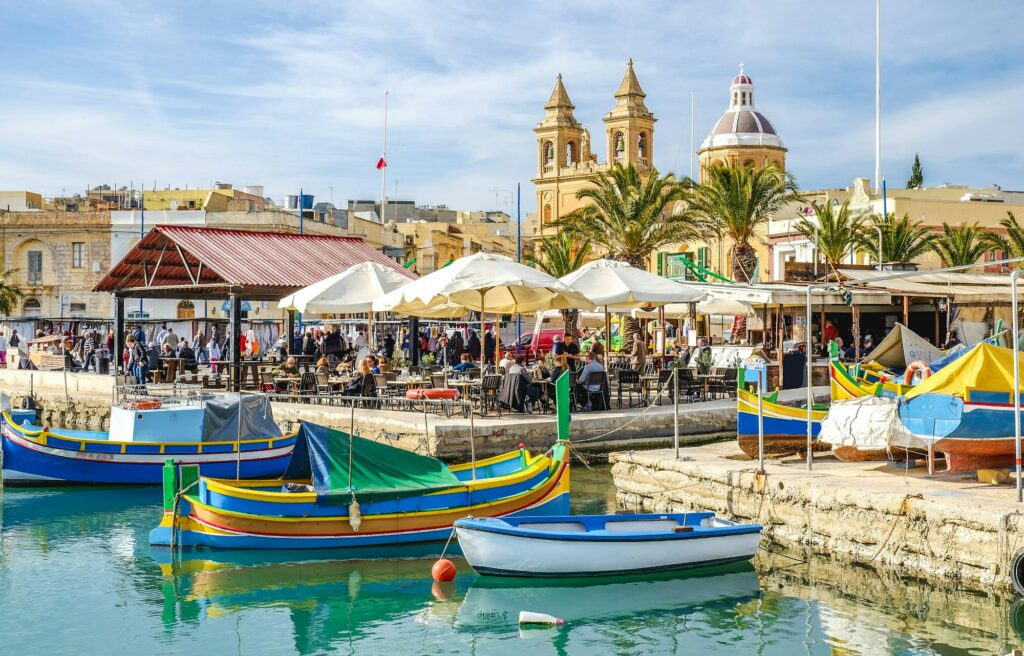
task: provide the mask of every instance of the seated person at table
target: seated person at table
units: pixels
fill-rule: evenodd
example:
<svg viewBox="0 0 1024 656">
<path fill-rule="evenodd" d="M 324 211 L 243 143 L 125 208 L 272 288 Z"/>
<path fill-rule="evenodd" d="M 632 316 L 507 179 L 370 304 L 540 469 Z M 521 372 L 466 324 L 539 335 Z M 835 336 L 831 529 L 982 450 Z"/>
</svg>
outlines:
<svg viewBox="0 0 1024 656">
<path fill-rule="evenodd" d="M 289 356 L 284 362 L 274 369 L 275 376 L 299 376 L 300 374 L 298 365 L 295 357 Z"/>
<path fill-rule="evenodd" d="M 344 358 L 337 366 L 335 372 L 342 376 L 351 374 L 355 367 L 355 357 L 350 355 Z"/>
<path fill-rule="evenodd" d="M 591 343 L 589 349 L 588 353 L 592 353 L 599 357 L 603 357 L 605 352 L 605 348 L 604 344 L 601 340 L 601 336 L 597 335 Z"/>
<path fill-rule="evenodd" d="M 475 365 L 471 358 L 470 354 L 464 352 L 460 357 L 460 363 L 452 368 L 453 371 L 461 373 L 466 372 L 475 367 Z"/>
<path fill-rule="evenodd" d="M 604 372 L 604 368 L 593 352 L 589 352 L 586 357 L 586 364 L 580 373 L 578 380 L 579 385 L 587 392 L 586 410 L 592 410 L 590 395 L 603 392 L 605 387 L 600 383 L 594 383 L 590 382 L 594 374 Z M 607 409 L 608 405 L 607 401 L 602 401 L 602 409 Z"/>
<path fill-rule="evenodd" d="M 556 357 L 561 357 L 569 368 L 578 369 L 580 361 L 580 349 L 578 344 L 574 340 L 574 336 L 570 333 L 565 333 L 563 341 L 554 344 L 552 352 Z"/>
<path fill-rule="evenodd" d="M 377 358 L 377 367 L 381 373 L 390 372 L 394 370 L 390 362 L 386 356 L 382 355 Z"/>
<path fill-rule="evenodd" d="M 370 355 L 364 359 L 369 362 L 370 369 L 372 374 L 380 374 L 381 372 L 376 356 Z"/>
<path fill-rule="evenodd" d="M 373 375 L 370 363 L 370 358 L 364 358 L 359 365 L 359 369 L 355 376 L 346 386 L 344 391 L 344 395 L 349 396 L 361 396 L 364 383 L 367 377 L 372 378 Z"/>
<path fill-rule="evenodd" d="M 197 368 L 195 353 L 188 343 L 184 341 L 179 342 L 178 357 L 182 359 L 181 368 L 184 372 L 186 370 L 196 372 Z"/>
<path fill-rule="evenodd" d="M 852 346 L 848 347 L 844 346 L 844 340 L 840 337 L 836 337 L 834 341 L 836 342 L 838 349 L 839 357 L 843 360 L 849 361 L 854 359 L 855 352 Z"/>
<path fill-rule="evenodd" d="M 499 397 L 499 401 L 504 405 L 514 411 L 524 412 L 541 397 L 540 385 L 534 382 L 525 367 L 525 356 L 519 354 L 510 366 L 502 381 Z"/>
<path fill-rule="evenodd" d="M 317 374 L 330 373 L 330 364 L 328 359 L 326 356 L 322 356 L 317 362 L 315 372 Z"/>
</svg>

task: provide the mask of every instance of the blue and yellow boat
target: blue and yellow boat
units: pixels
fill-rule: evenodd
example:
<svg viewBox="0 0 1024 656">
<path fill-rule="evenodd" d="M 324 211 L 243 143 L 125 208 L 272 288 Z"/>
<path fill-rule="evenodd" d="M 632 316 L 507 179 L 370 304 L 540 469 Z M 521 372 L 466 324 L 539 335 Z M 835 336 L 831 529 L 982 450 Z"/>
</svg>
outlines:
<svg viewBox="0 0 1024 656">
<path fill-rule="evenodd" d="M 778 390 L 762 397 L 761 409 L 763 417 L 765 456 L 780 455 L 806 451 L 807 441 L 807 409 L 784 405 L 777 402 Z M 737 435 L 738 443 L 742 451 L 751 458 L 757 458 L 759 449 L 758 406 L 757 395 L 742 389 L 742 382 L 737 391 Z M 827 406 L 816 404 L 811 411 L 813 447 L 814 451 L 826 451 L 832 447 L 817 440 L 822 421 L 827 414 Z"/>
<path fill-rule="evenodd" d="M 450 537 L 454 520 L 469 516 L 500 516 L 516 514 L 563 514 L 569 511 L 569 457 L 566 443 L 559 441 L 547 453 L 532 455 L 525 448 L 472 464 L 449 467 L 435 459 L 310 423 L 302 423 L 294 453 L 284 478 L 246 481 L 198 477 L 192 468 L 169 466 L 165 482 L 164 518 L 150 534 L 151 545 L 244 549 L 376 548 L 444 542 Z"/>
<path fill-rule="evenodd" d="M 196 465 L 204 476 L 263 478 L 281 475 L 287 466 L 296 441 L 296 433 L 281 435 L 263 398 L 247 398 L 240 414 L 238 401 L 193 403 L 168 403 L 150 402 L 151 407 L 113 407 L 110 432 L 57 429 L 35 425 L 28 418 L 5 411 L 2 415 L 3 484 L 9 486 L 161 484 L 163 464 L 169 459 L 178 464 Z M 240 416 L 243 430 L 237 429 Z"/>
</svg>

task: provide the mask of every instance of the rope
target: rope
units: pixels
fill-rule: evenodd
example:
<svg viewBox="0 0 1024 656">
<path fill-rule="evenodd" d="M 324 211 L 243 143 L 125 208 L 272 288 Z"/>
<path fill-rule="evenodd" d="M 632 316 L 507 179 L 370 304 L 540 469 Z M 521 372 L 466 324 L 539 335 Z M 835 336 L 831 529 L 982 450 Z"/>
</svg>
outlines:
<svg viewBox="0 0 1024 656">
<path fill-rule="evenodd" d="M 620 431 L 630 425 L 644 417 L 648 411 L 656 405 L 657 400 L 661 398 L 660 392 L 657 396 L 652 399 L 646 407 L 644 407 L 641 413 L 624 423 L 602 434 L 583 439 L 573 440 L 578 443 L 583 443 L 601 439 Z M 678 399 L 674 399 L 674 403 L 678 403 Z M 675 371 L 672 375 L 676 375 Z"/>
<path fill-rule="evenodd" d="M 448 548 L 452 539 L 456 534 L 456 529 L 453 527 L 450 535 L 446 542 L 441 554 L 439 558 L 442 559 L 445 557 Z"/>
<path fill-rule="evenodd" d="M 170 543 L 172 558 L 175 552 L 176 542 L 176 537 L 180 539 L 180 533 L 178 530 L 178 510 L 181 497 L 193 488 L 199 484 L 199 478 L 187 487 L 176 492 L 172 506 L 171 538 Z M 180 545 L 177 545 L 179 553 L 180 551 Z"/>
</svg>

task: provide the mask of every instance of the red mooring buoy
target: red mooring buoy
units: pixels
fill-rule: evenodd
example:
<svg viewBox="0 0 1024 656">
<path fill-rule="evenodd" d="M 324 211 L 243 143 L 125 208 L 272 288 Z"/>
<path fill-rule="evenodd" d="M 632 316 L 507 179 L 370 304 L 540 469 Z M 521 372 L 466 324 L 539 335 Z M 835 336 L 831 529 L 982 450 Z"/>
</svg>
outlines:
<svg viewBox="0 0 1024 656">
<path fill-rule="evenodd" d="M 440 559 L 433 564 L 431 572 L 433 580 L 441 582 L 448 582 L 453 580 L 457 574 L 457 570 L 455 566 L 450 560 L 444 559 Z"/>
</svg>

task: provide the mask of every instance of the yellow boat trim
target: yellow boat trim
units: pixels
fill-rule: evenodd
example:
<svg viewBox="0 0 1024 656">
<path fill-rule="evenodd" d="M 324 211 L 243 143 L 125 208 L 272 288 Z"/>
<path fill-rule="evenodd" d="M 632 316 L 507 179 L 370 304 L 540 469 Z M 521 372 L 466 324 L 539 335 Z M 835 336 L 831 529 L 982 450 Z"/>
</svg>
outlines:
<svg viewBox="0 0 1024 656">
<path fill-rule="evenodd" d="M 520 455 L 520 451 L 517 450 L 500 454 L 486 459 L 476 461 L 476 467 L 479 468 L 513 459 L 517 459 Z M 449 471 L 458 471 L 469 470 L 473 464 L 468 462 L 466 463 L 461 463 L 449 466 Z M 528 462 L 531 456 L 527 450 L 526 455 Z"/>
<path fill-rule="evenodd" d="M 267 491 L 245 488 L 270 487 L 280 487 L 284 481 L 280 479 L 237 481 L 233 479 L 218 479 L 202 477 L 208 491 L 235 498 L 272 503 L 312 503 L 316 501 L 317 495 L 313 492 L 291 492 Z M 456 491 L 465 491 L 482 490 L 505 486 L 532 477 L 543 468 L 547 468 L 554 459 L 543 455 L 538 455 L 529 460 L 525 469 L 504 476 L 473 481 L 464 481 L 463 485 L 436 492 L 428 493 L 423 496 L 447 494 Z"/>
<path fill-rule="evenodd" d="M 13 421 L 9 413 L 5 411 L 2 413 L 4 419 L 10 427 L 26 439 L 45 446 L 47 435 L 52 435 L 66 441 L 79 443 L 79 449 L 85 451 L 88 444 L 105 445 L 118 442 L 114 440 L 95 440 L 66 436 L 52 430 L 48 431 L 41 429 L 27 429 Z M 233 447 L 232 451 L 237 450 L 237 442 L 233 440 L 198 442 L 156 442 L 140 441 L 126 442 L 125 444 L 154 447 L 159 445 L 162 454 L 164 445 L 182 446 L 197 445 L 201 446 L 222 445 L 229 445 Z M 242 445 L 266 443 L 270 448 L 274 448 L 275 443 L 293 438 L 297 433 L 293 432 L 271 439 L 263 438 L 240 441 Z"/>
<path fill-rule="evenodd" d="M 543 480 L 535 486 L 516 495 L 494 500 L 484 503 L 426 511 L 394 513 L 368 516 L 364 516 L 363 521 L 418 517 L 427 517 L 462 512 L 469 509 L 481 509 L 511 502 L 536 493 L 537 489 L 550 483 L 550 478 Z M 211 514 L 250 520 L 290 523 L 311 522 L 348 522 L 349 516 L 317 516 L 287 517 L 252 514 L 218 508 L 203 503 L 190 493 L 183 496 L 192 504 L 204 509 Z M 569 463 L 565 463 L 565 474 L 559 477 L 558 483 L 544 498 L 558 495 L 567 485 Z"/>
<path fill-rule="evenodd" d="M 800 420 L 806 420 L 807 412 L 805 408 L 799 408 L 763 401 L 762 406 L 765 415 Z M 739 409 L 750 414 L 757 415 L 757 396 L 743 390 L 738 390 Z M 827 416 L 827 411 L 819 410 L 811 410 L 812 421 L 821 421 Z"/>
</svg>

